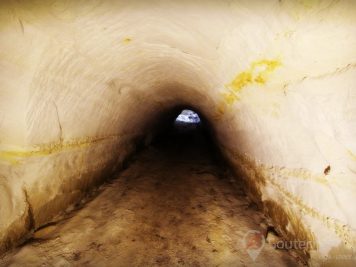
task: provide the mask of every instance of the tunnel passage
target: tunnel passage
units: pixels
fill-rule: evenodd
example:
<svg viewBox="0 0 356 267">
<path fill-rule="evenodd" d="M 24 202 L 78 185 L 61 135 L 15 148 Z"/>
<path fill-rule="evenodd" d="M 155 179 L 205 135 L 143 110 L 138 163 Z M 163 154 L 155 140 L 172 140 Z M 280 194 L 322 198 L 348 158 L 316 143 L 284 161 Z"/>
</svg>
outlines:
<svg viewBox="0 0 356 267">
<path fill-rule="evenodd" d="M 257 259 L 248 255 L 254 249 L 249 247 L 253 239 L 245 238 L 250 230 L 259 231 L 271 241 L 277 242 L 278 236 L 268 230 L 268 222 L 260 209 L 246 197 L 241 182 L 237 180 L 221 162 L 212 138 L 204 125 L 204 120 L 197 119 L 199 115 L 185 109 L 174 119 L 160 125 L 165 125 L 151 144 L 135 155 L 126 169 L 119 173 L 99 188 L 99 192 L 83 205 L 77 206 L 74 211 L 69 211 L 59 220 L 38 229 L 30 240 L 4 257 L 0 262 L 0 266 L 37 266 L 42 265 L 55 266 L 59 264 L 70 266 L 223 266 L 249 265 L 274 266 L 305 266 L 297 255 L 281 250 L 276 251 L 272 244 L 260 244 L 256 251 L 263 249 Z"/>
<path fill-rule="evenodd" d="M 177 105 L 192 107 L 208 122 L 217 147 L 241 182 L 245 192 L 271 221 L 277 233 L 287 240 L 298 244 L 307 243 L 312 245 L 303 248 L 295 247 L 294 252 L 317 265 L 345 266 L 346 262 L 354 265 L 353 251 L 356 245 L 355 175 L 356 171 L 356 111 L 355 1 L 247 1 L 243 0 L 225 1 L 163 1 L 159 0 L 139 1 L 15 1 L 5 0 L 0 3 L 0 254 L 30 239 L 33 232 L 56 220 L 63 212 L 77 203 L 114 173 L 123 169 L 131 155 L 139 148 L 150 145 L 164 128 L 165 119 Z"/>
</svg>

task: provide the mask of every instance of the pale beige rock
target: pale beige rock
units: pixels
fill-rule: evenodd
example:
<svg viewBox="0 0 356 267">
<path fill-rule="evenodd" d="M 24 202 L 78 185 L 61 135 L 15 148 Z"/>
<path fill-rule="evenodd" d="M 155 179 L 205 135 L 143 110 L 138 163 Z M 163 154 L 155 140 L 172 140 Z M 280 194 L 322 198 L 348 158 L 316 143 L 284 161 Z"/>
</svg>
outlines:
<svg viewBox="0 0 356 267">
<path fill-rule="evenodd" d="M 356 246 L 356 151 L 356 1 L 244 1 L 80 1 L 35 1 L 21 2 L 4 0 L 0 5 L 0 251 L 9 248 L 33 229 L 41 226 L 82 197 L 112 171 L 119 169 L 124 159 L 134 151 L 139 140 L 150 140 L 159 115 L 178 105 L 192 106 L 210 121 L 220 147 L 237 171 L 244 174 L 248 192 L 260 203 L 282 233 L 289 239 L 309 239 L 318 250 L 309 253 L 316 262 L 326 257 L 346 253 Z M 325 176 L 324 171 L 329 165 L 331 171 Z"/>
</svg>

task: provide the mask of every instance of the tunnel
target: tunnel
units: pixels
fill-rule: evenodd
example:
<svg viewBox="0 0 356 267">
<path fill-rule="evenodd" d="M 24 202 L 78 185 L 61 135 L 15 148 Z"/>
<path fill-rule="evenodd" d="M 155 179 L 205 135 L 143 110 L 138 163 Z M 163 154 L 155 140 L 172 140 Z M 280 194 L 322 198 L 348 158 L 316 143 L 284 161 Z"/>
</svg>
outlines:
<svg viewBox="0 0 356 267">
<path fill-rule="evenodd" d="M 356 265 L 356 1 L 346 0 L 205 0 L 131 0 L 76 0 L 2 0 L 0 4 L 0 266 L 344 266 Z"/>
</svg>

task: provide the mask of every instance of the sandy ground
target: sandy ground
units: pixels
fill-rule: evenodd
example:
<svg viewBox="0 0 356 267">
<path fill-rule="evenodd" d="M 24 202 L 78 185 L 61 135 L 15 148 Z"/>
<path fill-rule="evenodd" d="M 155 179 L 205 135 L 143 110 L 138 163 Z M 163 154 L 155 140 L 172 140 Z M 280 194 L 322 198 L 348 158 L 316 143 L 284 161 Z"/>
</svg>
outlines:
<svg viewBox="0 0 356 267">
<path fill-rule="evenodd" d="M 266 230 L 264 217 L 253 204 L 248 201 L 239 184 L 214 158 L 207 141 L 195 135 L 171 136 L 171 137 L 139 153 L 129 167 L 99 189 L 99 193 L 82 207 L 67 214 L 66 218 L 39 230 L 29 242 L 5 255 L 0 261 L 0 266 L 302 266 L 297 258 L 287 251 L 275 250 L 269 242 L 265 244 L 255 261 L 248 255 L 245 235 L 250 230 Z"/>
</svg>

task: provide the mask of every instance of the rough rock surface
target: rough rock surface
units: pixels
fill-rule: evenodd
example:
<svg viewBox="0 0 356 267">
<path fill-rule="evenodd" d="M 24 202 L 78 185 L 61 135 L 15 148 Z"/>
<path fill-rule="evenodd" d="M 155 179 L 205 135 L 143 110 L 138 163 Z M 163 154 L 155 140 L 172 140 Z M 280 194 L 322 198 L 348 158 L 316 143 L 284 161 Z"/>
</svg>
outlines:
<svg viewBox="0 0 356 267">
<path fill-rule="evenodd" d="M 314 247 L 309 253 L 314 262 L 339 260 L 342 267 L 356 246 L 356 132 L 356 1 L 346 0 L 270 0 L 218 0 L 143 1 L 77 0 L 20 1 L 2 0 L 0 7 L 0 253 L 31 236 L 32 232 L 52 220 L 116 170 L 140 142 L 147 143 L 155 134 L 156 122 L 160 116 L 178 105 L 191 106 L 209 121 L 221 150 L 245 180 L 244 185 L 250 196 L 263 207 L 264 213 L 272 219 L 277 230 L 290 240 L 311 241 Z"/>
<path fill-rule="evenodd" d="M 247 198 L 242 189 L 241 184 L 218 165 L 204 139 L 184 138 L 179 137 L 179 141 L 167 140 L 165 144 L 150 148 L 139 155 L 133 164 L 109 183 L 101 187 L 98 195 L 81 209 L 68 213 L 65 219 L 41 229 L 34 234 L 34 238 L 25 245 L 0 260 L 0 266 L 146 266 L 286 266 L 303 266 L 286 251 L 274 249 L 271 244 L 265 244 L 255 261 L 248 255 L 243 239 L 244 235 L 251 230 L 266 231 L 260 224 L 265 219 L 261 212 Z"/>
</svg>

